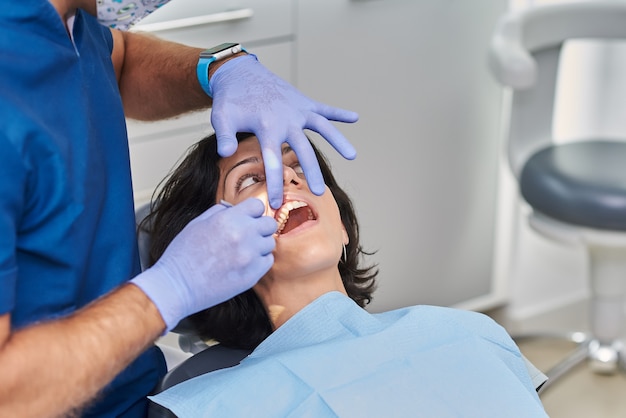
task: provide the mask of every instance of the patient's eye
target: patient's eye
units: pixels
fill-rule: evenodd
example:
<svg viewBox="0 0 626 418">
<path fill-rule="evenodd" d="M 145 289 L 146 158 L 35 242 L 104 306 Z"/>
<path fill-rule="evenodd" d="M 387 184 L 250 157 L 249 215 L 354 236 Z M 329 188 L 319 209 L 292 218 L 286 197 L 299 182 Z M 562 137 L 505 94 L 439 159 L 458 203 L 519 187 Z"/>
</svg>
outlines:
<svg viewBox="0 0 626 418">
<path fill-rule="evenodd" d="M 300 177 L 304 178 L 304 171 L 294 151 L 289 148 L 289 151 L 284 153 L 283 158 L 283 164 L 289 167 Z"/>
<path fill-rule="evenodd" d="M 291 166 L 295 173 L 299 175 L 304 174 L 304 171 L 302 167 L 299 162 L 298 162 Z"/>
<path fill-rule="evenodd" d="M 245 189 L 256 184 L 265 181 L 265 176 L 260 174 L 252 173 L 247 173 L 240 177 L 237 182 L 235 188 L 236 192 L 239 193 Z"/>
</svg>

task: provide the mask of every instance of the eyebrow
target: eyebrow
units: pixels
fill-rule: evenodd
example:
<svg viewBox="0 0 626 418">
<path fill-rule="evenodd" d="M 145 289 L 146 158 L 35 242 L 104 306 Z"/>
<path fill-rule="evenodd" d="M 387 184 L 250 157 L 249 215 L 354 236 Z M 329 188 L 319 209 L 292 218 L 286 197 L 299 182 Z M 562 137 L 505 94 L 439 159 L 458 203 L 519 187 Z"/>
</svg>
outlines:
<svg viewBox="0 0 626 418">
<path fill-rule="evenodd" d="M 229 169 L 224 176 L 222 187 L 224 190 L 226 187 L 226 182 L 227 178 L 232 171 L 236 168 L 240 166 L 245 164 L 258 163 L 260 159 L 256 156 L 253 156 L 239 161 L 230 168 Z M 283 156 L 291 152 L 296 152 L 288 145 L 283 148 L 281 152 Z"/>
<path fill-rule="evenodd" d="M 228 177 L 231 172 L 236 168 L 242 165 L 246 164 L 257 163 L 259 162 L 259 158 L 257 156 L 253 156 L 239 161 L 230 168 L 229 169 L 224 176 L 224 177 L 222 186 L 225 191 L 227 177 Z"/>
</svg>

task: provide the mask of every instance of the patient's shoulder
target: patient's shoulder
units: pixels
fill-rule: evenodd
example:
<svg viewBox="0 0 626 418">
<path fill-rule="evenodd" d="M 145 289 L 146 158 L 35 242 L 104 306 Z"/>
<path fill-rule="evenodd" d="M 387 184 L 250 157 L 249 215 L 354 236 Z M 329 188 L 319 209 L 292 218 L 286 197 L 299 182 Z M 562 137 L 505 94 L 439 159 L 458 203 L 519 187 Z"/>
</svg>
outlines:
<svg viewBox="0 0 626 418">
<path fill-rule="evenodd" d="M 471 335 L 485 339 L 506 346 L 515 347 L 514 343 L 505 329 L 490 317 L 482 313 L 453 308 L 429 305 L 417 305 L 377 314 L 380 319 L 396 326 L 408 327 L 419 332 L 428 333 L 446 338 L 450 336 L 460 337 Z"/>
<path fill-rule="evenodd" d="M 474 323 L 496 323 L 493 319 L 482 313 L 454 308 L 431 305 L 415 305 L 409 307 L 401 308 L 380 313 L 374 314 L 380 318 L 393 319 L 398 319 L 406 316 L 430 319 L 441 321 L 460 321 Z"/>
</svg>

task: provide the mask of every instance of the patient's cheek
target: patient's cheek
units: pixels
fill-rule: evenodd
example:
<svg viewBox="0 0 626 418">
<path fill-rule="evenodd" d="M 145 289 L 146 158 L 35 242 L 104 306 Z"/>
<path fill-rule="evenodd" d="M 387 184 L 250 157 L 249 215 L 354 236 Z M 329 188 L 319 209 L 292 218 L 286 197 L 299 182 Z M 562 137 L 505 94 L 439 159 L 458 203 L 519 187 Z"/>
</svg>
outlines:
<svg viewBox="0 0 626 418">
<path fill-rule="evenodd" d="M 274 216 L 275 211 L 270 207 L 267 192 L 265 191 L 266 192 L 255 194 L 253 197 L 258 199 L 262 201 L 265 206 L 264 216 Z"/>
</svg>

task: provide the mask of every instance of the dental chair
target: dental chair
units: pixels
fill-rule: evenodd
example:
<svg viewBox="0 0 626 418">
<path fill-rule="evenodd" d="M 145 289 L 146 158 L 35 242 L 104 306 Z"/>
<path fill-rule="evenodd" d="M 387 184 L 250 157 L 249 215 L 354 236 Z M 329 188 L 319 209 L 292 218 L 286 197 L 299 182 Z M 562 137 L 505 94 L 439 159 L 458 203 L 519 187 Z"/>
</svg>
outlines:
<svg viewBox="0 0 626 418">
<path fill-rule="evenodd" d="M 589 264 L 590 300 L 590 314 L 589 333 L 575 332 L 566 336 L 578 346 L 568 357 L 547 372 L 549 379 L 542 389 L 546 389 L 569 371 L 586 360 L 594 372 L 610 374 L 624 368 L 626 354 L 622 340 L 624 336 L 624 298 L 626 286 L 626 143 L 614 138 L 584 138 L 562 143 L 554 141 L 553 134 L 553 121 L 560 55 L 565 42 L 574 39 L 614 40 L 626 38 L 626 1 L 589 1 L 585 2 L 559 3 L 534 7 L 502 16 L 496 28 L 490 45 L 489 66 L 494 76 L 501 84 L 511 89 L 512 98 L 507 142 L 510 167 L 518 183 L 521 195 L 532 209 L 529 219 L 530 226 L 540 234 L 563 243 L 583 244 L 587 251 Z"/>
<path fill-rule="evenodd" d="M 252 350 L 236 349 L 225 347 L 218 344 L 210 345 L 199 338 L 195 333 L 187 320 L 183 319 L 171 332 L 178 335 L 178 344 L 183 353 L 189 353 L 192 357 L 185 358 L 186 356 L 174 355 L 176 364 L 170 369 L 168 361 L 168 371 L 155 390 L 156 393 L 163 391 L 181 382 L 206 373 L 236 365 L 253 351 Z M 149 268 L 149 257 L 150 235 L 148 231 L 139 227 L 141 222 L 148 214 L 150 210 L 150 204 L 145 204 L 138 207 L 135 212 L 138 234 L 138 245 L 142 270 Z M 149 418 L 175 418 L 174 413 L 159 405 L 151 402 L 149 408 Z M 163 350 L 167 360 L 168 354 L 175 350 L 171 347 L 160 345 Z"/>
</svg>

